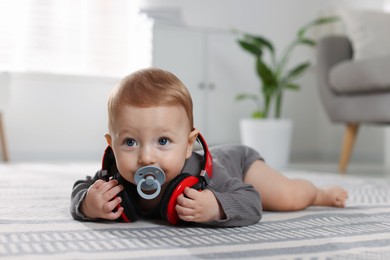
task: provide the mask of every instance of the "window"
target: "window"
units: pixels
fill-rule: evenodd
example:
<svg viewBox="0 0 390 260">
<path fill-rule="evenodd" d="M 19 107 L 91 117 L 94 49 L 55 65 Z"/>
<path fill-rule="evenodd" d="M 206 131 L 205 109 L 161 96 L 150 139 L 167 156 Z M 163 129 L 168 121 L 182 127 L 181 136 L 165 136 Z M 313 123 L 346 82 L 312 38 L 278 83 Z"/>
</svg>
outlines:
<svg viewBox="0 0 390 260">
<path fill-rule="evenodd" d="M 101 0 L 28 0 L 23 1 L 5 0 L 0 2 L 0 70 L 25 71 L 34 71 L 70 74 L 81 74 L 107 76 L 122 76 L 137 69 L 150 66 L 152 58 L 152 22 L 144 15 L 140 14 L 138 0 L 117 0 L 113 1 Z"/>
</svg>

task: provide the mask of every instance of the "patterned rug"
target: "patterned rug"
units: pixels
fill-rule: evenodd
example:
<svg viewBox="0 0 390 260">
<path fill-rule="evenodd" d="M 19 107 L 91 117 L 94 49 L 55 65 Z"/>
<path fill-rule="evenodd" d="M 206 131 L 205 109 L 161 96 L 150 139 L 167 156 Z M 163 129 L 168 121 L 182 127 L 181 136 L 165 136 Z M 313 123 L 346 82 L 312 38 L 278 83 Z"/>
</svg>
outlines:
<svg viewBox="0 0 390 260">
<path fill-rule="evenodd" d="M 390 259 L 390 181 L 383 179 L 343 176 L 337 174 L 290 171 L 283 172 L 288 176 L 308 179 L 321 186 L 338 184 L 350 191 L 346 209 L 323 207 L 310 207 L 304 211 L 279 213 L 265 212 L 263 218 L 258 224 L 239 228 L 223 228 L 179 227 L 171 226 L 162 221 L 140 221 L 132 224 L 105 222 L 80 222 L 72 220 L 69 213 L 70 193 L 75 180 L 94 173 L 99 167 L 98 163 L 77 164 L 0 164 L 0 258 L 5 259 L 165 259 L 231 259 L 235 258 L 268 259 Z"/>
</svg>

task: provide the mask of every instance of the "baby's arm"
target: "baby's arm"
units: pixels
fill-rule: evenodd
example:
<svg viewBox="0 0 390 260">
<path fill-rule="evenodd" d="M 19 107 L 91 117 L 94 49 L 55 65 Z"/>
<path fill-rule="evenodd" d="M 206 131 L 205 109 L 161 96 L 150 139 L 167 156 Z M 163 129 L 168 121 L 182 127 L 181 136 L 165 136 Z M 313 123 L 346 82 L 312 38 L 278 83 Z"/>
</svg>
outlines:
<svg viewBox="0 0 390 260">
<path fill-rule="evenodd" d="M 252 185 L 244 184 L 241 180 L 232 177 L 227 174 L 225 169 L 220 163 L 213 163 L 213 176 L 206 190 L 199 192 L 197 190 L 186 188 L 184 192 L 185 196 L 181 195 L 178 197 L 176 209 L 180 219 L 188 221 L 203 223 L 214 226 L 221 226 L 225 227 L 234 226 L 242 226 L 256 223 L 261 219 L 262 213 L 262 207 L 259 193 L 254 188 Z"/>
</svg>

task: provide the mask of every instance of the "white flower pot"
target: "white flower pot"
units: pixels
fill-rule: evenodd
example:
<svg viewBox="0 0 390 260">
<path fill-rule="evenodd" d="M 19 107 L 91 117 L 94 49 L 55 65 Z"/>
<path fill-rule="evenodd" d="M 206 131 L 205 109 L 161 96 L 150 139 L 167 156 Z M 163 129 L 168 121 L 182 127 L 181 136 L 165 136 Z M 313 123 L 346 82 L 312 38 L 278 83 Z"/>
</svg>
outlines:
<svg viewBox="0 0 390 260">
<path fill-rule="evenodd" d="M 248 119 L 240 119 L 240 125 L 241 143 L 253 148 L 258 151 L 268 165 L 278 170 L 283 170 L 288 166 L 290 154 L 290 148 L 292 132 L 292 121 L 288 119 Z"/>
</svg>

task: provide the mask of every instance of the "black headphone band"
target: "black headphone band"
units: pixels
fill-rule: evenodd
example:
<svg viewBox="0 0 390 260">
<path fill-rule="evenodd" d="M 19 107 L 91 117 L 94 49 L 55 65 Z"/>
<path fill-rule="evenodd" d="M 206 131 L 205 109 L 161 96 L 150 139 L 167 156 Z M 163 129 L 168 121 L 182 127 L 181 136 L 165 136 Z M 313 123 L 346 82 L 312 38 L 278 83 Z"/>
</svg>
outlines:
<svg viewBox="0 0 390 260">
<path fill-rule="evenodd" d="M 207 144 L 203 136 L 199 133 L 197 139 L 197 140 L 201 145 L 203 149 L 204 153 L 203 157 L 203 166 L 201 171 L 199 174 L 201 185 L 199 188 L 203 190 L 207 185 L 212 177 L 212 157 Z"/>
</svg>

